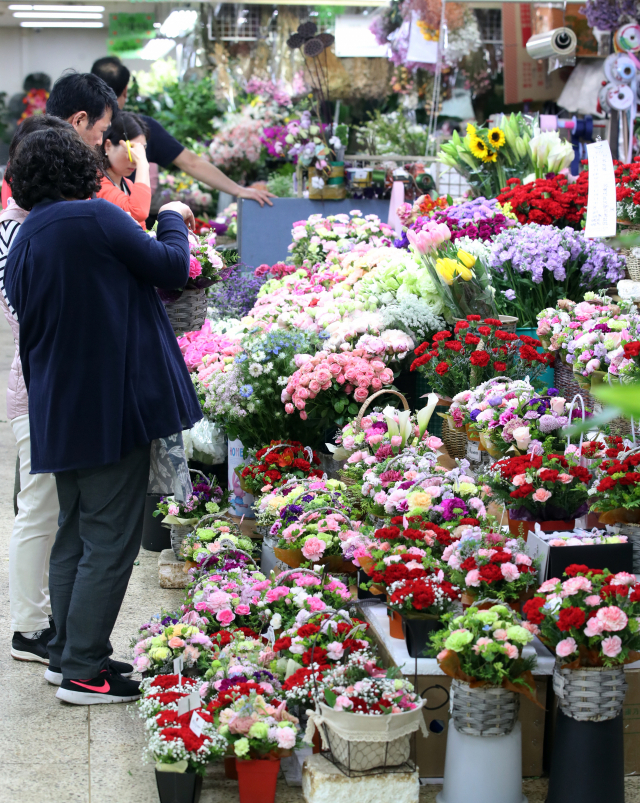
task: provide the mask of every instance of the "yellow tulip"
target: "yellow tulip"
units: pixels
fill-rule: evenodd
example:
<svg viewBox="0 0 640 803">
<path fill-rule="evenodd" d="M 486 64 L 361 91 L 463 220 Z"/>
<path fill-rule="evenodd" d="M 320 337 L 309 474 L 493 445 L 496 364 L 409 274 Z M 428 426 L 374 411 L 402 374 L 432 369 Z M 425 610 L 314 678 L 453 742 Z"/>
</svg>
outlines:
<svg viewBox="0 0 640 803">
<path fill-rule="evenodd" d="M 463 263 L 467 268 L 471 268 L 475 265 L 476 261 L 476 257 L 461 249 L 457 253 L 457 257 L 459 261 Z"/>
<path fill-rule="evenodd" d="M 461 263 L 456 263 L 456 273 L 459 274 L 464 281 L 470 281 L 473 277 L 473 272 L 467 267 Z"/>
<path fill-rule="evenodd" d="M 446 259 L 438 259 L 436 262 L 436 270 L 440 276 L 445 282 L 448 285 L 452 285 L 455 273 L 455 261 L 452 266 L 450 263 L 454 260 Z"/>
</svg>

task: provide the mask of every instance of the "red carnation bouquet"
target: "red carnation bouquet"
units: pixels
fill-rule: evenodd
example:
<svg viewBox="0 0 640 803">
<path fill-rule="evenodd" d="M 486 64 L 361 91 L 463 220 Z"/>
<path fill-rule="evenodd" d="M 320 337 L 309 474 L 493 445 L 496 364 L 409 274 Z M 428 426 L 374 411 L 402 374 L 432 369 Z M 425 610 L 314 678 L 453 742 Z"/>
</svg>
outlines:
<svg viewBox="0 0 640 803">
<path fill-rule="evenodd" d="M 533 632 L 554 651 L 562 666 L 574 669 L 581 667 L 619 666 L 640 659 L 640 630 L 637 623 L 640 612 L 640 586 L 636 581 L 635 575 L 624 572 L 613 574 L 608 570 L 595 570 L 583 565 L 574 564 L 566 568 L 564 582 L 557 578 L 548 579 L 538 590 L 536 595 L 524 604 L 523 611 Z"/>
<path fill-rule="evenodd" d="M 531 521 L 547 521 L 570 520 L 583 515 L 588 511 L 588 487 L 593 475 L 570 455 L 565 456 L 551 452 L 546 452 L 542 455 L 528 454 L 505 458 L 495 462 L 481 479 L 488 487 L 491 495 L 503 503 L 508 510 L 512 519 Z"/>
<path fill-rule="evenodd" d="M 576 182 L 571 184 L 564 175 L 556 175 L 550 178 L 541 178 L 525 184 L 518 178 L 510 178 L 497 199 L 501 204 L 509 203 L 521 224 L 536 223 L 543 225 L 552 225 L 562 228 L 568 226 L 579 231 L 586 211 L 588 188 L 588 172 L 584 171 L 579 174 Z"/>
<path fill-rule="evenodd" d="M 302 443 L 296 441 L 280 440 L 272 440 L 269 445 L 255 451 L 250 449 L 246 461 L 235 470 L 240 478 L 242 489 L 254 495 L 261 495 L 283 485 L 291 479 L 305 479 L 309 477 L 323 477 L 323 471 L 319 468 L 320 462 L 318 454 L 309 447 L 304 447 Z"/>
<path fill-rule="evenodd" d="M 388 606 L 408 618 L 438 618 L 452 609 L 454 602 L 460 599 L 460 589 L 449 581 L 441 577 L 439 572 L 439 576 L 402 580 L 392 583 L 387 589 Z"/>
<path fill-rule="evenodd" d="M 607 439 L 607 447 L 604 451 L 604 458 L 600 460 L 595 473 L 595 483 L 590 493 L 594 501 L 591 510 L 598 513 L 601 522 L 605 524 L 628 523 L 640 523 L 640 452 L 628 449 L 620 437 Z"/>
<path fill-rule="evenodd" d="M 202 681 L 170 674 L 144 679 L 141 684 L 141 699 L 138 704 L 140 716 L 146 720 L 147 750 L 150 758 L 157 764 L 174 764 L 185 761 L 188 772 L 204 775 L 208 763 L 223 756 L 227 750 L 227 740 L 218 732 L 211 709 L 203 705 L 196 710 L 203 723 L 202 732 L 198 735 L 190 727 L 193 710 L 180 714 L 178 710 L 179 701 L 194 692 L 199 692 Z"/>
<path fill-rule="evenodd" d="M 627 165 L 614 160 L 616 185 L 617 217 L 622 221 L 634 224 L 640 223 L 640 157 L 635 157 L 633 163 Z"/>
<path fill-rule="evenodd" d="M 438 332 L 433 336 L 431 345 L 427 340 L 415 349 L 416 358 L 411 365 L 410 371 L 418 371 L 426 377 L 431 388 L 440 396 L 452 397 L 462 389 L 474 387 L 496 376 L 503 376 L 515 379 L 522 379 L 527 376 L 532 379 L 541 374 L 545 367 L 553 363 L 555 356 L 547 352 L 539 354 L 536 349 L 542 345 L 539 341 L 526 335 L 518 335 L 502 330 L 499 319 L 487 318 L 483 321 L 479 315 L 468 315 L 466 320 L 456 322 L 453 334 L 446 330 Z"/>
</svg>

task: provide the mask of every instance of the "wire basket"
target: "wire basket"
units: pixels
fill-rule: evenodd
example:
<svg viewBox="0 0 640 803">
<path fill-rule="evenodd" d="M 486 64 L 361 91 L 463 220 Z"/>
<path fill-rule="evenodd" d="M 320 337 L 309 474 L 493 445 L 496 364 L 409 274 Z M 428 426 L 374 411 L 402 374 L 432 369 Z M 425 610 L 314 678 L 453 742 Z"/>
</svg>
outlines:
<svg viewBox="0 0 640 803">
<path fill-rule="evenodd" d="M 613 719 L 621 713 L 628 685 L 625 676 L 624 667 L 581 667 L 577 669 L 562 668 L 557 661 L 554 668 L 553 685 L 560 708 L 565 715 L 579 721 L 599 722 Z"/>
<path fill-rule="evenodd" d="M 454 679 L 451 685 L 451 713 L 456 730 L 461 733 L 474 736 L 502 736 L 510 734 L 518 719 L 520 700 L 518 694 L 500 687 L 481 687 L 473 688 L 467 683 Z"/>
<path fill-rule="evenodd" d="M 168 302 L 164 304 L 166 312 L 174 332 L 178 337 L 186 332 L 201 330 L 205 320 L 208 304 L 205 289 L 188 289 L 183 291 L 179 299 L 173 302 Z"/>
</svg>

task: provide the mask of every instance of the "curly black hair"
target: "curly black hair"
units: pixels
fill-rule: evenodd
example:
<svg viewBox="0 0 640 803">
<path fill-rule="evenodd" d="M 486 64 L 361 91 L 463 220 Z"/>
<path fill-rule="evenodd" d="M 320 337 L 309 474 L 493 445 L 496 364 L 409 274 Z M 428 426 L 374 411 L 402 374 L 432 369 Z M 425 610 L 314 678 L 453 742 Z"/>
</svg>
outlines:
<svg viewBox="0 0 640 803">
<path fill-rule="evenodd" d="M 99 156 L 97 152 L 85 144 L 75 131 L 48 129 L 35 131 L 24 138 L 17 148 L 7 169 L 7 179 L 10 183 L 15 202 L 22 208 L 28 211 L 44 199 L 58 200 L 86 199 L 99 190 L 101 172 L 99 168 Z"/>
</svg>

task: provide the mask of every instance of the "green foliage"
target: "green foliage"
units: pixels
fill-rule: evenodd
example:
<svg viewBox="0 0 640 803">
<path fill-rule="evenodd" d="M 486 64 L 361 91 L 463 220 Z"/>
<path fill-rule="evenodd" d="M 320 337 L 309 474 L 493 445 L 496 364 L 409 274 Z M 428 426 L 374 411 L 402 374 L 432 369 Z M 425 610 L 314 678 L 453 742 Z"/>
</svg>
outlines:
<svg viewBox="0 0 640 803">
<path fill-rule="evenodd" d="M 370 117 L 368 121 L 356 129 L 359 145 L 368 153 L 372 155 L 390 153 L 405 155 L 424 155 L 426 151 L 427 137 L 424 127 L 411 124 L 401 112 L 393 112 L 384 115 L 377 109 Z"/>
<path fill-rule="evenodd" d="M 284 198 L 293 197 L 294 195 L 292 176 L 280 173 L 271 173 L 267 182 L 268 190 L 278 197 Z"/>
<path fill-rule="evenodd" d="M 161 90 L 148 96 L 143 96 L 136 80 L 132 80 L 126 110 L 145 114 L 154 118 L 173 136 L 181 142 L 189 138 L 200 140 L 210 140 L 213 136 L 212 118 L 221 116 L 224 110 L 217 105 L 214 92 L 215 86 L 212 75 L 207 75 L 202 78 L 194 81 L 174 83 L 166 86 Z"/>
</svg>

